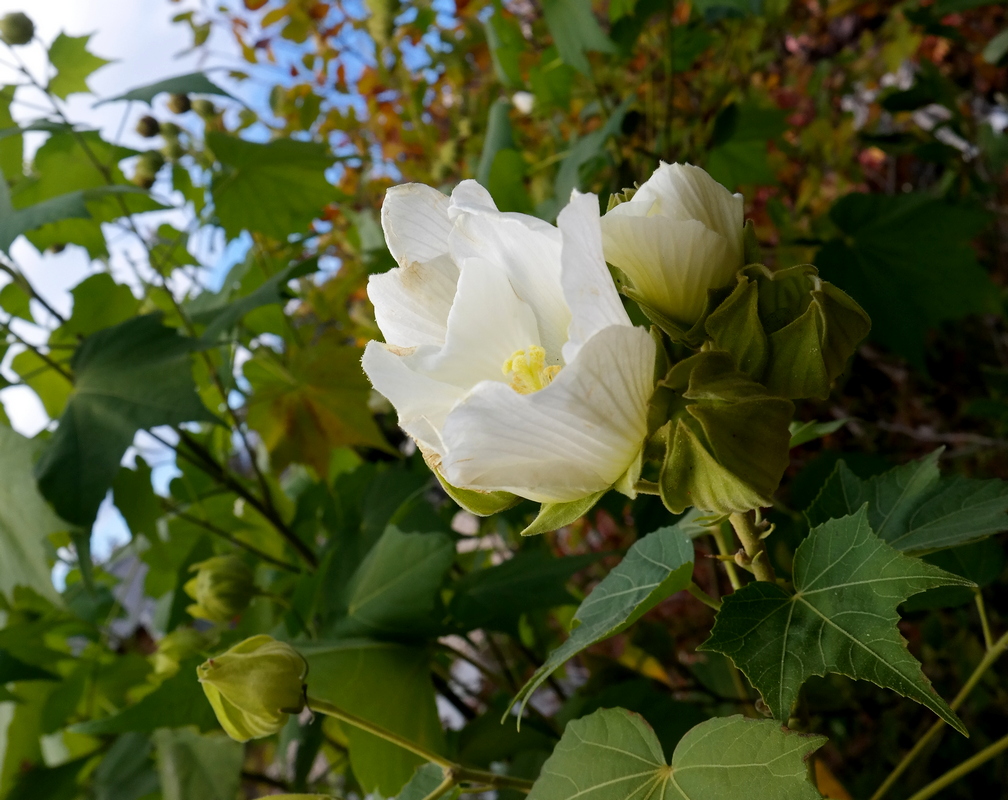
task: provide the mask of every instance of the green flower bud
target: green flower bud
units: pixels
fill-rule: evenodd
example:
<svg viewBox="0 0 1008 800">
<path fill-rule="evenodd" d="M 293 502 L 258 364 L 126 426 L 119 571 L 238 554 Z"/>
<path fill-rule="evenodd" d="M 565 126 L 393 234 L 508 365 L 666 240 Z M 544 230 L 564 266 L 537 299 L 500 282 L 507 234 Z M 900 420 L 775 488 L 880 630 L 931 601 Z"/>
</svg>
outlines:
<svg viewBox="0 0 1008 800">
<path fill-rule="evenodd" d="M 170 94 L 167 105 L 170 111 L 176 114 L 182 114 L 188 112 L 191 107 L 191 102 L 187 94 L 183 93 Z"/>
<path fill-rule="evenodd" d="M 200 117 L 212 117 L 218 112 L 213 102 L 209 100 L 201 98 L 193 101 L 191 105 L 193 111 L 195 111 Z"/>
<path fill-rule="evenodd" d="M 173 162 L 177 161 L 185 155 L 187 151 L 181 144 L 178 139 L 168 139 L 161 151 L 167 160 Z"/>
<path fill-rule="evenodd" d="M 161 639 L 158 643 L 157 649 L 151 657 L 155 674 L 166 677 L 175 674 L 182 660 L 205 650 L 211 644 L 208 636 L 192 628 L 185 627 L 176 629 Z"/>
<path fill-rule="evenodd" d="M 770 395 L 765 388 L 739 372 L 727 352 L 705 351 L 675 364 L 658 386 L 650 412 L 667 420 L 657 431 L 649 446 L 660 443 L 665 451 L 659 478 L 659 489 L 664 504 L 674 513 L 681 513 L 690 506 L 706 511 L 725 514 L 768 506 L 788 464 L 790 438 L 789 425 L 794 408 L 790 401 Z"/>
<path fill-rule="evenodd" d="M 141 136 L 145 138 L 151 138 L 159 134 L 160 128 L 158 120 L 151 115 L 145 115 L 138 120 L 136 127 L 136 132 Z"/>
<path fill-rule="evenodd" d="M 0 40 L 11 46 L 29 44 L 34 37 L 35 27 L 31 19 L 21 11 L 5 14 L 0 20 Z"/>
<path fill-rule="evenodd" d="M 842 371 L 857 346 L 870 330 L 870 319 L 855 301 L 835 286 L 820 279 L 815 266 L 801 265 L 774 272 L 763 265 L 753 264 L 740 271 L 735 289 L 706 320 L 705 328 L 717 348 L 731 353 L 740 370 L 765 385 L 770 393 L 789 398 L 828 397 L 832 383 Z"/>
<path fill-rule="evenodd" d="M 193 565 L 190 569 L 197 574 L 183 586 L 184 591 L 197 602 L 186 609 L 191 616 L 224 625 L 245 610 L 257 592 L 252 569 L 237 555 L 226 555 L 211 558 Z"/>
<path fill-rule="evenodd" d="M 290 714 L 300 713 L 305 704 L 305 680 L 307 664 L 301 655 L 289 645 L 262 634 L 245 640 L 218 657 L 209 659 L 197 668 L 198 679 L 222 727 L 231 738 L 241 742 L 270 735 L 279 731 L 287 722 Z"/>
<path fill-rule="evenodd" d="M 163 138 L 167 140 L 177 138 L 182 130 L 177 124 L 169 121 L 160 123 L 160 132 Z"/>
</svg>

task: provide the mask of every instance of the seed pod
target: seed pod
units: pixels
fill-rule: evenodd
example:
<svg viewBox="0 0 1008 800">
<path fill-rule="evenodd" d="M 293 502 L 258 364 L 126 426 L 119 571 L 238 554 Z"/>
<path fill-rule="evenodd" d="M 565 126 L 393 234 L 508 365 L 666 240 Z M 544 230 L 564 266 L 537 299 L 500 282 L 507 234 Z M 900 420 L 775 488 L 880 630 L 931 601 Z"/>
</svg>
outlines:
<svg viewBox="0 0 1008 800">
<path fill-rule="evenodd" d="M 206 99 L 201 98 L 193 101 L 191 105 L 193 111 L 195 111 L 200 117 L 211 117 L 217 114 L 217 109 L 213 102 Z"/>
<path fill-rule="evenodd" d="M 188 112 L 191 108 L 191 103 L 187 94 L 183 93 L 170 94 L 167 105 L 170 111 L 176 114 L 182 114 Z"/>
<path fill-rule="evenodd" d="M 12 46 L 29 44 L 34 37 L 35 27 L 31 19 L 22 12 L 13 12 L 0 17 L 0 40 Z"/>
<path fill-rule="evenodd" d="M 177 124 L 169 121 L 160 123 L 160 134 L 165 140 L 177 138 L 182 130 Z"/>
<path fill-rule="evenodd" d="M 189 568 L 197 575 L 184 585 L 185 592 L 197 602 L 186 609 L 191 616 L 224 625 L 245 610 L 256 593 L 253 570 L 240 557 L 233 555 L 212 557 Z"/>
<path fill-rule="evenodd" d="M 291 714 L 297 714 L 304 708 L 307 665 L 303 657 L 289 645 L 275 640 L 267 635 L 257 635 L 245 640 L 218 657 L 209 659 L 197 668 L 197 675 L 221 725 L 231 738 L 242 742 L 271 735 L 283 728 Z"/>
<path fill-rule="evenodd" d="M 151 138 L 157 135 L 160 131 L 160 126 L 158 120 L 149 115 L 145 115 L 138 120 L 136 127 L 136 132 L 141 136 L 145 138 Z"/>
<path fill-rule="evenodd" d="M 161 151 L 167 160 L 171 162 L 178 161 L 181 157 L 185 155 L 186 151 L 177 138 L 173 138 L 167 140 Z"/>
</svg>

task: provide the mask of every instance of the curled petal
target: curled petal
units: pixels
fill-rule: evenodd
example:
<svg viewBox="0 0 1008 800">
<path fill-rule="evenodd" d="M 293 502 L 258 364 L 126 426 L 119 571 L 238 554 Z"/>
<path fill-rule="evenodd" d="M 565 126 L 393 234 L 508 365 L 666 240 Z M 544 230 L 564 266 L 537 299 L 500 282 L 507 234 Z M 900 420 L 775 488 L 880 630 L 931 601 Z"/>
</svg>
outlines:
<svg viewBox="0 0 1008 800">
<path fill-rule="evenodd" d="M 376 321 L 387 342 L 400 347 L 412 347 L 420 345 L 442 345 L 447 331 L 447 320 L 455 294 L 459 273 L 458 269 L 449 257 L 444 254 L 425 262 L 415 261 L 381 274 L 371 276 L 368 283 L 368 296 L 374 306 Z"/>
<path fill-rule="evenodd" d="M 550 385 L 540 391 L 522 396 L 502 383 L 481 382 L 448 414 L 442 433 L 445 450 L 442 471 L 451 483 L 485 491 L 507 491 L 540 502 L 569 502 L 608 488 L 624 473 L 640 452 L 647 431 L 646 412 L 653 385 L 654 342 L 645 329 L 619 325 L 601 330 L 583 345 L 576 361 L 562 369 Z"/>
<path fill-rule="evenodd" d="M 448 237 L 452 228 L 448 215 L 449 198 L 431 187 L 416 182 L 392 187 L 387 190 L 381 211 L 381 222 L 387 246 L 400 266 L 406 266 L 413 262 L 424 262 L 448 253 Z"/>
</svg>

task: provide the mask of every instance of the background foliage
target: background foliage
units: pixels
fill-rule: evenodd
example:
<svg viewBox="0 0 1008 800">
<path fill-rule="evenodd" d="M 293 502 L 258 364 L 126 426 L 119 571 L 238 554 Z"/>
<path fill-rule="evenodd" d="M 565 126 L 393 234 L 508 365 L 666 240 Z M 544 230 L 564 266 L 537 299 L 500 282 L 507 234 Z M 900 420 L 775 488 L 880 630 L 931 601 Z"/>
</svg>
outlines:
<svg viewBox="0 0 1008 800">
<path fill-rule="evenodd" d="M 116 97 L 127 125 L 153 112 L 161 131 L 143 153 L 66 118 L 63 101 L 105 63 L 82 36 L 45 42 L 51 67 L 0 91 L 0 249 L 23 236 L 42 252 L 83 247 L 94 269 L 73 291 L 72 314 L 60 315 L 7 255 L 0 256 L 1 386 L 26 385 L 37 394 L 53 424 L 31 441 L 0 424 L 0 798 L 133 800 L 254 797 L 284 791 L 423 797 L 416 756 L 323 717 L 293 719 L 279 736 L 242 746 L 223 737 L 193 675 L 201 659 L 257 632 L 298 641 L 309 662 L 313 694 L 464 763 L 532 779 L 555 749 L 554 774 L 582 776 L 561 736 L 566 726 L 590 742 L 601 727 L 634 742 L 655 773 L 699 757 L 686 735 L 697 724 L 724 738 L 727 715 L 795 712 L 788 726 L 815 735 L 790 749 L 795 797 L 810 796 L 801 759 L 811 751 L 819 790 L 833 798 L 868 797 L 934 721 L 928 709 L 866 682 L 825 671 L 878 680 L 875 663 L 845 665 L 844 641 L 830 644 L 821 664 L 771 682 L 743 669 L 766 703 L 731 665 L 732 630 L 712 629 L 713 612 L 683 590 L 690 576 L 714 599 L 730 593 L 714 540 L 689 515 L 674 521 L 654 498 L 609 496 L 587 517 L 553 535 L 520 539 L 536 509 L 526 503 L 480 522 L 444 496 L 358 368 L 362 344 L 379 335 L 364 291 L 367 276 L 393 267 L 377 219 L 385 188 L 411 180 L 443 187 L 476 176 L 502 208 L 554 218 L 574 187 L 607 196 L 646 178 L 661 160 L 695 162 L 744 197 L 769 266 L 812 263 L 870 312 L 874 328 L 829 399 L 798 404 L 803 429 L 775 509 L 771 557 L 800 589 L 828 536 L 857 537 L 858 547 L 903 551 L 888 608 L 864 607 L 884 617 L 900 679 L 886 684 L 956 722 L 944 699 L 954 697 L 1008 623 L 1004 546 L 1005 484 L 1008 438 L 1008 341 L 1003 288 L 1008 277 L 1008 17 L 1002 4 L 973 0 L 693 0 L 499 2 L 251 0 L 179 12 L 199 50 L 214 29 L 230 32 L 246 61 L 224 75 L 189 74 Z M 889 796 L 904 798 L 1005 734 L 1008 692 L 995 667 L 955 710 L 971 737 L 934 735 Z M 190 565 L 233 551 L 254 567 L 259 594 L 229 625 L 211 627 L 189 616 Z M 99 506 L 110 495 L 133 539 L 102 564 L 90 559 L 90 539 Z M 1008 759 L 1002 754 L 945 791 L 948 798 L 998 797 L 1008 783 Z M 219 276 L 199 244 L 209 234 L 242 255 Z M 780 597 L 755 598 L 753 621 L 780 633 Z M 522 729 L 498 721 L 529 679 Z M 613 607 L 605 582 L 628 579 L 634 600 Z M 32 95 L 35 121 L 16 126 L 8 108 Z M 128 242 L 131 274 L 113 274 L 108 260 Z M 748 725 L 752 747 L 786 747 L 761 737 L 776 724 Z M 568 796 L 560 778 L 533 791 L 544 800 Z M 823 563 L 837 587 L 850 578 L 844 563 Z M 625 775 L 627 757 L 613 757 L 598 774 Z M 739 603 L 771 587 L 751 585 L 725 603 Z M 864 499 L 871 537 L 854 531 Z"/>
</svg>

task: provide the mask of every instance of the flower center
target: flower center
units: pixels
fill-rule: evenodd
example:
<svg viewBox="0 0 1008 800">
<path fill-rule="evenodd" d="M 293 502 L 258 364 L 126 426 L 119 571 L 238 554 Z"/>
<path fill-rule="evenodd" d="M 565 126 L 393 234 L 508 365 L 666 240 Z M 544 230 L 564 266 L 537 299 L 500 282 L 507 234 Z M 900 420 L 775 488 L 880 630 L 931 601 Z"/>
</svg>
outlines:
<svg viewBox="0 0 1008 800">
<path fill-rule="evenodd" d="M 539 346 L 531 346 L 525 349 L 517 351 L 508 359 L 504 363 L 502 371 L 504 375 L 508 377 L 510 386 L 517 392 L 523 394 L 529 394 L 542 389 L 549 385 L 561 368 L 560 366 L 546 366 L 545 362 L 546 356 L 545 350 Z"/>
</svg>

